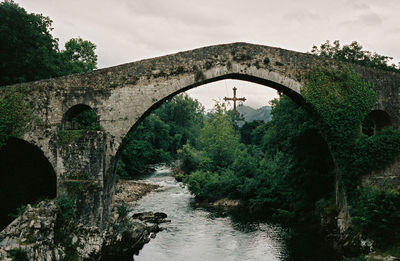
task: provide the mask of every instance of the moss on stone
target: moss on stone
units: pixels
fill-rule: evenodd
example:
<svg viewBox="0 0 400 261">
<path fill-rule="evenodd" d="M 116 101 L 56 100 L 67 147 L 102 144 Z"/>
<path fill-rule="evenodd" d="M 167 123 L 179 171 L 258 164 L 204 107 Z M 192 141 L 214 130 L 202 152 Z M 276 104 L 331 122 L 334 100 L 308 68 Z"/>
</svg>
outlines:
<svg viewBox="0 0 400 261">
<path fill-rule="evenodd" d="M 74 143 L 78 141 L 82 136 L 83 130 L 62 130 L 58 132 L 58 137 L 57 141 L 59 145 L 64 145 Z"/>
</svg>

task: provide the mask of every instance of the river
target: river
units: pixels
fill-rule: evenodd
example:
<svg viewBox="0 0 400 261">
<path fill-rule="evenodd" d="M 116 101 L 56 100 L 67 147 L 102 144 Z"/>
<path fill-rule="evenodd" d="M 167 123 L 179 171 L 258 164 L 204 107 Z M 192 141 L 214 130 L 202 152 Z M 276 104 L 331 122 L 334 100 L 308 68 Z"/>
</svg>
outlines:
<svg viewBox="0 0 400 261">
<path fill-rule="evenodd" d="M 161 261 L 165 260 L 184 261 L 199 260 L 214 261 L 258 260 L 273 261 L 277 260 L 314 261 L 326 261 L 335 260 L 335 252 L 328 247 L 321 236 L 308 230 L 303 231 L 252 217 L 246 212 L 240 212 L 232 213 L 196 207 L 193 196 L 189 192 L 181 183 L 176 182 L 168 168 L 160 167 L 154 173 L 140 178 L 144 182 L 161 185 L 162 187 L 140 199 L 134 207 L 133 212 L 153 211 L 166 213 L 171 222 L 161 225 L 167 229 L 158 233 L 155 239 L 153 239 L 140 251 L 138 256 L 134 256 L 134 261 Z"/>
</svg>

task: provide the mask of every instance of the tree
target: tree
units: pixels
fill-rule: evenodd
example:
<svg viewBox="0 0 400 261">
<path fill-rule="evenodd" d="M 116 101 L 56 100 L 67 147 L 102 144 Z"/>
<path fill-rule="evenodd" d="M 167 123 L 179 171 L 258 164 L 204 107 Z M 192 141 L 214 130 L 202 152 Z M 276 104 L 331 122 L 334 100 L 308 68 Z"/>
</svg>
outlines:
<svg viewBox="0 0 400 261">
<path fill-rule="evenodd" d="M 170 142 L 169 133 L 169 126 L 154 114 L 151 114 L 137 127 L 135 131 L 128 134 L 126 138 L 127 142 L 118 164 L 117 174 L 122 177 L 127 178 L 132 177 L 138 174 L 145 172 L 150 164 L 154 164 L 162 162 L 168 162 L 170 159 L 170 155 L 167 150 Z"/>
<path fill-rule="evenodd" d="M 312 48 L 311 53 L 320 56 L 332 58 L 340 61 L 347 62 L 380 69 L 390 71 L 395 71 L 400 72 L 400 62 L 398 67 L 394 64 L 389 65 L 390 61 L 394 58 L 378 54 L 375 52 L 373 53 L 369 51 L 363 50 L 363 48 L 358 42 L 354 41 L 350 44 L 341 46 L 339 41 L 335 40 L 331 46 L 330 41 L 329 43 L 328 39 L 325 43 L 320 45 L 320 48 L 314 45 Z"/>
<path fill-rule="evenodd" d="M 79 38 L 70 40 L 66 43 L 65 50 L 60 52 L 58 45 L 58 39 L 53 37 L 50 33 L 52 29 L 52 20 L 48 17 L 38 14 L 29 13 L 23 8 L 11 0 L 6 0 L 0 4 L 0 45 L 0 86 L 21 82 L 31 81 L 60 76 L 74 73 L 91 71 L 96 68 L 97 57 L 94 53 L 95 45 L 89 41 L 85 41 Z"/>
<path fill-rule="evenodd" d="M 58 75 L 58 41 L 50 35 L 52 21 L 47 17 L 40 14 L 28 14 L 24 8 L 20 7 L 12 1 L 7 0 L 4 2 L 0 3 L 0 39 L 1 37 L 0 46 L 0 85 L 5 85 L 20 82 L 31 81 Z"/>
<path fill-rule="evenodd" d="M 200 149 L 204 151 L 208 154 L 214 165 L 220 167 L 225 168 L 231 165 L 235 158 L 235 152 L 240 144 L 239 136 L 236 132 L 228 114 L 224 109 L 217 104 L 215 111 L 212 117 L 206 121 L 204 127 L 201 129 L 199 139 L 198 137 L 198 142 Z"/>
<path fill-rule="evenodd" d="M 84 40 L 80 38 L 73 38 L 65 43 L 65 50 L 61 51 L 60 55 L 61 59 L 61 64 L 63 64 L 63 69 L 62 74 L 64 75 L 74 73 L 79 73 L 91 71 L 96 69 L 97 57 L 94 51 L 96 48 L 95 44 L 91 43 L 90 41 Z"/>
<path fill-rule="evenodd" d="M 196 138 L 199 134 L 200 130 L 203 126 L 204 120 L 204 107 L 201 103 L 185 94 L 175 96 L 170 100 L 162 104 L 160 108 L 155 111 L 155 114 L 159 116 L 161 120 L 167 123 L 170 127 L 170 137 L 173 139 L 170 145 L 169 152 L 174 155 L 176 154 L 177 150 L 181 148 L 184 144 L 189 143 L 195 145 Z"/>
</svg>

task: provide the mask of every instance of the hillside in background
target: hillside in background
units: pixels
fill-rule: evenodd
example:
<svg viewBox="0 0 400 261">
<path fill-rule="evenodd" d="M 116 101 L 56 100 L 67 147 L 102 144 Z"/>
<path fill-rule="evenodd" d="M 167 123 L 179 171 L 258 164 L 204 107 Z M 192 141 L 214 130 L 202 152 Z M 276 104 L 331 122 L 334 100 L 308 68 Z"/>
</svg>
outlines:
<svg viewBox="0 0 400 261">
<path fill-rule="evenodd" d="M 251 122 L 255 120 L 262 120 L 265 122 L 267 122 L 271 120 L 271 107 L 269 106 L 264 106 L 257 109 L 244 105 L 242 105 L 237 107 L 237 111 L 242 115 L 244 116 L 246 122 Z"/>
</svg>

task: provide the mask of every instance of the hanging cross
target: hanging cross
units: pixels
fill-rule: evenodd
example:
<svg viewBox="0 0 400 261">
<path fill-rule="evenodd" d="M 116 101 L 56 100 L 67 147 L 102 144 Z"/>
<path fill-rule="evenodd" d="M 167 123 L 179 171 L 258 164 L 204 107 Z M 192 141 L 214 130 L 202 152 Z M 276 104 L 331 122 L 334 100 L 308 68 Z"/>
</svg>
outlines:
<svg viewBox="0 0 400 261">
<path fill-rule="evenodd" d="M 233 98 L 231 98 L 225 97 L 224 99 L 225 101 L 232 100 L 234 104 L 234 113 L 236 113 L 236 101 L 244 101 L 242 102 L 246 101 L 246 98 L 245 97 L 241 98 L 237 98 L 236 96 L 236 92 L 237 88 L 235 86 L 233 89 Z"/>
</svg>

